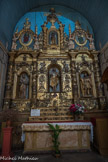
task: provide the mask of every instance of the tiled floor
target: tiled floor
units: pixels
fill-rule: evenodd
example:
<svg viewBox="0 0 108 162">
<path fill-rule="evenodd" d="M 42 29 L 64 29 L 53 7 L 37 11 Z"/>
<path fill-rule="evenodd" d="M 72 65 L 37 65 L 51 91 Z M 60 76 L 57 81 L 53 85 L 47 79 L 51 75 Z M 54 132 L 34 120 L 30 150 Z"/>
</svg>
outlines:
<svg viewBox="0 0 108 162">
<path fill-rule="evenodd" d="M 95 152 L 82 152 L 78 153 L 80 152 L 76 153 L 78 152 L 74 153 L 62 153 L 61 157 L 59 158 L 55 158 L 53 155 L 49 154 L 37 154 L 29 156 L 28 155 L 24 155 L 20 152 L 19 154 L 18 152 L 16 153 L 14 153 L 14 155 L 16 154 L 16 159 L 18 160 L 13 160 L 13 162 L 20 162 L 18 161 L 27 162 L 33 162 L 33 161 L 37 162 L 35 161 L 40 162 L 108 162 L 108 158 L 107 157 L 103 157 L 97 153 Z M 31 158 L 32 160 L 29 159 Z"/>
</svg>

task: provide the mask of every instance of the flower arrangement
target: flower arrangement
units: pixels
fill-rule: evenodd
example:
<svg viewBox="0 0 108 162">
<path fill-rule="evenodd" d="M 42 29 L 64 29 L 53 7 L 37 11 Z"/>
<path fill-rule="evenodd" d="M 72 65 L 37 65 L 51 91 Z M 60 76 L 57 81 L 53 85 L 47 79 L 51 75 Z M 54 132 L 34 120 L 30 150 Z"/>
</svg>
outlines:
<svg viewBox="0 0 108 162">
<path fill-rule="evenodd" d="M 74 114 L 78 115 L 82 114 L 86 111 L 85 107 L 80 105 L 81 104 L 72 104 L 69 109 L 72 114 Z"/>
</svg>

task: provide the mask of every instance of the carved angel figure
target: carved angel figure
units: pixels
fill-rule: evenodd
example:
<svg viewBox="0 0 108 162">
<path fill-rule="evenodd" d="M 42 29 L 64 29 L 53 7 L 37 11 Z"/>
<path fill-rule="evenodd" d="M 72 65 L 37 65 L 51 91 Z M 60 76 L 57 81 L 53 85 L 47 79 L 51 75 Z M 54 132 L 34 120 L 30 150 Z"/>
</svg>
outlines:
<svg viewBox="0 0 108 162">
<path fill-rule="evenodd" d="M 17 43 L 16 42 L 18 38 L 15 33 L 13 36 L 12 43 L 11 51 L 12 50 L 16 50 L 17 46 Z"/>
<path fill-rule="evenodd" d="M 91 50 L 95 50 L 94 41 L 92 34 L 91 33 L 89 38 L 88 36 L 89 43 L 90 41 L 89 46 Z"/>
<path fill-rule="evenodd" d="M 34 50 L 38 50 L 39 48 L 39 44 L 37 36 L 36 35 L 34 42 Z"/>
<path fill-rule="evenodd" d="M 69 50 L 70 50 L 75 48 L 74 37 L 70 37 L 69 40 L 68 46 Z"/>
</svg>

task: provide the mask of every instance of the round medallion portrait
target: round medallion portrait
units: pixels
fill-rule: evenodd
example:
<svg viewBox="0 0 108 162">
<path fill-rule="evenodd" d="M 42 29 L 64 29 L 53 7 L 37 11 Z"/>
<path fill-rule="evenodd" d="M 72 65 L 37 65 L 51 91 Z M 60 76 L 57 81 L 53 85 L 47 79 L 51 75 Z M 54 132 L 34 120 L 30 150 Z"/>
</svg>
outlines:
<svg viewBox="0 0 108 162">
<path fill-rule="evenodd" d="M 31 33 L 27 31 L 28 32 L 23 32 L 20 37 L 20 42 L 23 46 L 27 46 L 31 44 L 33 39 L 32 36 L 33 38 L 32 34 L 33 33 Z"/>
<path fill-rule="evenodd" d="M 78 46 L 83 46 L 87 43 L 86 34 L 85 33 L 81 31 L 77 31 L 75 34 L 75 40 L 76 44 L 80 45 Z"/>
</svg>

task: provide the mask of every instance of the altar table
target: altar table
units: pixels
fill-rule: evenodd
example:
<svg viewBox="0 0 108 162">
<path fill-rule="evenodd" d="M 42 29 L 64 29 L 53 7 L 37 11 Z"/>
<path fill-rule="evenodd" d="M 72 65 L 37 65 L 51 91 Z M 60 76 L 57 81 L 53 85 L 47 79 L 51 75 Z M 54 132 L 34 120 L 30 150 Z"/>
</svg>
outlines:
<svg viewBox="0 0 108 162">
<path fill-rule="evenodd" d="M 90 150 L 90 140 L 92 143 L 93 139 L 93 127 L 91 122 L 67 122 L 63 123 L 50 123 L 54 125 L 58 124 L 62 131 L 59 136 L 60 146 L 60 150 L 86 150 Z M 24 143 L 24 153 L 30 153 L 40 151 L 48 151 L 53 150 L 52 136 L 51 132 L 52 133 L 47 123 L 23 123 L 22 126 L 22 140 Z"/>
</svg>

